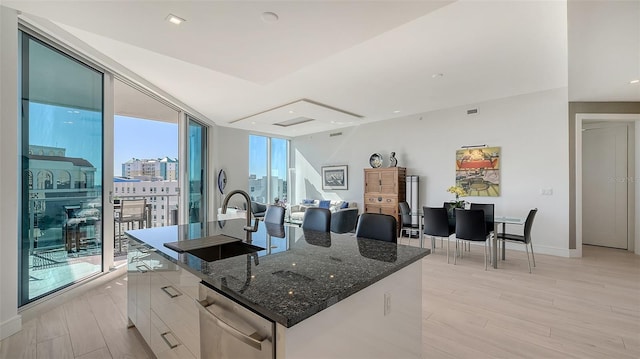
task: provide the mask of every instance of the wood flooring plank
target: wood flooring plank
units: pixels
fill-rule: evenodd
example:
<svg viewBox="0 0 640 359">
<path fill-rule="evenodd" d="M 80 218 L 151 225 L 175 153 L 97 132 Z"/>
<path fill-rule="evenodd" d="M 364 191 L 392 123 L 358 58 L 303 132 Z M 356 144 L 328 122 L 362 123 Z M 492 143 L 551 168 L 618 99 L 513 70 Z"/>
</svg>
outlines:
<svg viewBox="0 0 640 359">
<path fill-rule="evenodd" d="M 69 335 L 59 336 L 49 340 L 38 342 L 37 347 L 37 359 L 63 359 L 74 358 L 74 355 Z"/>
<path fill-rule="evenodd" d="M 36 359 L 37 355 L 36 352 L 37 338 L 36 334 L 37 322 L 34 318 L 33 320 L 23 324 L 21 331 L 3 340 L 0 344 L 0 358 L 11 359 Z"/>
<path fill-rule="evenodd" d="M 63 305 L 61 305 L 40 315 L 37 320 L 37 341 L 38 343 L 50 340 L 64 335 L 68 335 L 68 330 Z"/>
<path fill-rule="evenodd" d="M 83 355 L 75 357 L 77 358 L 75 359 L 113 359 L 109 351 L 106 347 L 104 347 Z"/>
<path fill-rule="evenodd" d="M 106 347 L 105 341 L 88 302 L 83 295 L 66 303 L 64 306 L 70 338 L 75 355 L 80 356 L 94 351 L 98 349 Z"/>
</svg>

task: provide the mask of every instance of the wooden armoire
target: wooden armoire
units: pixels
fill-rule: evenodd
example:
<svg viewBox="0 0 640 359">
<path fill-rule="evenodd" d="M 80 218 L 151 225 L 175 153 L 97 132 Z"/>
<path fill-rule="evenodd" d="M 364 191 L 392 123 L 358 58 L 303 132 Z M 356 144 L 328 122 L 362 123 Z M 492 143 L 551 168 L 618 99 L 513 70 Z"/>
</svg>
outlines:
<svg viewBox="0 0 640 359">
<path fill-rule="evenodd" d="M 368 168 L 364 170 L 365 185 L 364 188 L 364 213 L 381 213 L 391 215 L 396 218 L 398 225 L 400 225 L 401 221 L 399 210 L 399 202 L 405 201 L 406 193 L 406 168 L 400 167 L 390 167 L 386 168 Z"/>
</svg>

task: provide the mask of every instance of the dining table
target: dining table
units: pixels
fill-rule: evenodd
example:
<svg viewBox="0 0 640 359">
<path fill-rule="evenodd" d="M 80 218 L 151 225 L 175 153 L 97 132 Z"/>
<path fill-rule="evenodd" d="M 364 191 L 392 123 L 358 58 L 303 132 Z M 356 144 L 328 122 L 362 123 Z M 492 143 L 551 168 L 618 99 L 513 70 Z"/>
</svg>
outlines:
<svg viewBox="0 0 640 359">
<path fill-rule="evenodd" d="M 491 261 L 494 269 L 498 269 L 498 251 L 497 247 L 498 243 L 498 233 L 506 233 L 506 225 L 524 225 L 525 221 L 525 218 L 517 216 L 508 215 L 494 216 L 494 229 L 493 234 L 491 237 L 492 242 L 491 245 Z M 424 214 L 422 210 L 410 212 L 412 216 L 416 215 L 419 216 L 418 226 L 420 235 L 420 247 L 423 248 L 424 230 L 423 232 L 424 220 Z M 503 243 L 501 255 L 503 261 L 505 258 L 505 247 Z M 432 245 L 431 249 L 433 253 L 435 244 L 432 240 Z M 452 218 L 455 222 L 455 217 Z"/>
</svg>

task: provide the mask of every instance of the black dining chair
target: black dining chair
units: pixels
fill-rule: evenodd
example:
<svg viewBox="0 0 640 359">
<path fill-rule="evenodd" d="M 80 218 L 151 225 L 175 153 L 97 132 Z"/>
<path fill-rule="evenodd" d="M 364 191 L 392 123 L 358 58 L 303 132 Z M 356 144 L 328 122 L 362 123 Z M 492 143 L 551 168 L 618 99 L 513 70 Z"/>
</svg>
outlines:
<svg viewBox="0 0 640 359">
<path fill-rule="evenodd" d="M 269 205 L 266 209 L 264 216 L 264 223 L 278 224 L 280 225 L 284 224 L 284 220 L 285 214 L 286 209 L 284 207 L 275 205 Z"/>
<path fill-rule="evenodd" d="M 484 242 L 484 258 L 485 270 L 487 270 L 487 266 L 488 238 L 486 234 L 486 228 L 485 215 L 483 210 L 472 210 L 456 209 L 456 222 L 455 233 L 457 242 L 461 241 L 463 242 Z M 456 244 L 456 252 L 454 255 L 454 263 L 455 265 L 458 254 L 459 245 Z"/>
<path fill-rule="evenodd" d="M 356 228 L 356 237 L 361 238 L 366 238 L 388 242 L 397 243 L 397 225 L 396 218 L 390 215 L 374 213 L 364 213 L 359 216 Z"/>
<path fill-rule="evenodd" d="M 423 234 L 432 238 L 432 251 L 435 247 L 435 238 L 440 238 L 442 242 L 445 238 L 447 241 L 447 263 L 449 263 L 449 238 L 455 231 L 455 226 L 450 225 L 447 208 L 441 207 L 429 207 L 423 206 L 424 225 Z M 421 240 L 421 248 L 422 246 L 422 238 Z"/>
<path fill-rule="evenodd" d="M 483 210 L 485 216 L 486 234 L 489 239 L 489 247 L 491 244 L 492 235 L 495 235 L 495 208 L 494 204 L 480 203 L 470 203 L 470 209 Z"/>
<path fill-rule="evenodd" d="M 529 267 L 529 271 L 531 274 L 531 262 L 529 258 L 529 254 L 528 247 L 531 246 L 531 256 L 533 260 L 533 266 L 536 267 L 532 243 L 531 238 L 531 231 L 533 222 L 537 212 L 537 208 L 535 208 L 530 210 L 525 222 L 523 235 L 520 235 L 508 233 L 497 233 L 497 239 L 503 242 L 503 246 L 505 245 L 504 242 L 515 242 L 524 244 L 527 255 L 528 263 Z"/>
<path fill-rule="evenodd" d="M 403 201 L 399 203 L 399 211 L 401 219 L 400 236 L 403 237 L 405 232 L 409 239 L 410 244 L 411 237 L 413 232 L 417 232 L 420 230 L 412 224 L 411 209 L 407 201 Z"/>
<path fill-rule="evenodd" d="M 358 208 L 345 208 L 332 213 L 331 218 L 330 231 L 336 233 L 344 233 L 353 232 L 356 226 L 358 215 Z"/>
<path fill-rule="evenodd" d="M 330 232 L 331 214 L 330 210 L 325 208 L 314 207 L 312 208 L 307 208 L 304 215 L 303 221 L 301 226 L 303 230 L 311 230 L 325 232 Z"/>
</svg>

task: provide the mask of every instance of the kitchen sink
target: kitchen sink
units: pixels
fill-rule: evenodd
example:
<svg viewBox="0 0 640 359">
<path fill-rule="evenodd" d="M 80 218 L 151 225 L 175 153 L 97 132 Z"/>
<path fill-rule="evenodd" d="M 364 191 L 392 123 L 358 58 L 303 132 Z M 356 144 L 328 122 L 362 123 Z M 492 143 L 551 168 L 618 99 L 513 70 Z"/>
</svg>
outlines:
<svg viewBox="0 0 640 359">
<path fill-rule="evenodd" d="M 209 262 L 233 257 L 245 254 L 251 254 L 265 249 L 264 248 L 239 241 L 207 247 L 191 249 L 186 251 L 186 252 L 199 258 L 204 261 Z"/>
</svg>

